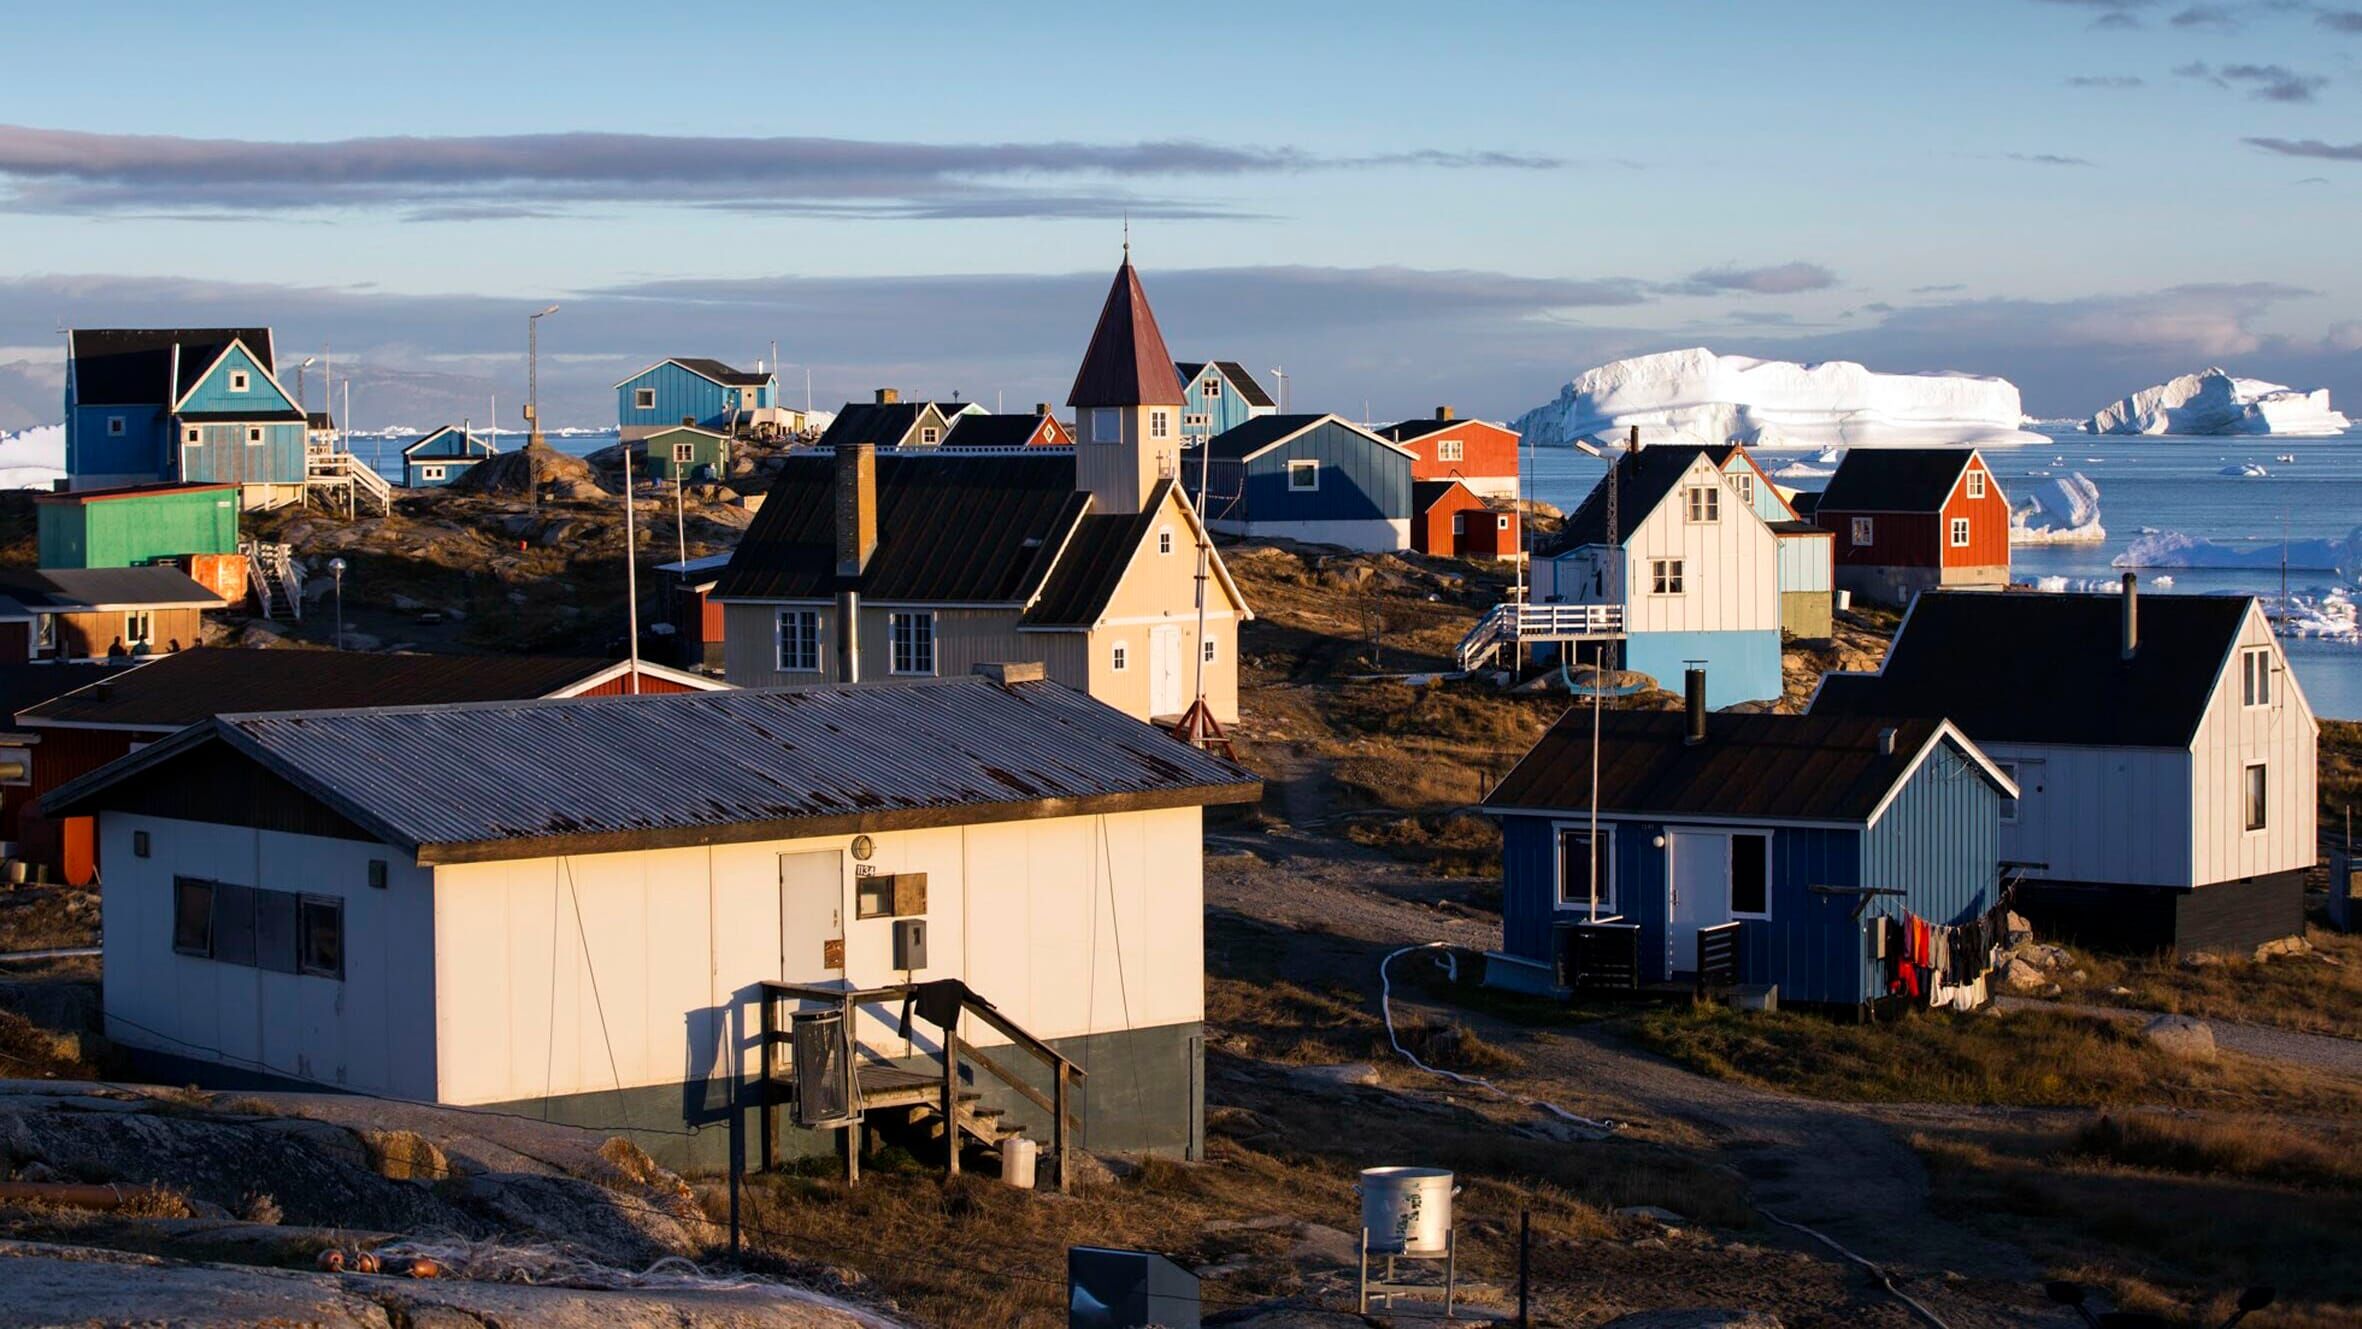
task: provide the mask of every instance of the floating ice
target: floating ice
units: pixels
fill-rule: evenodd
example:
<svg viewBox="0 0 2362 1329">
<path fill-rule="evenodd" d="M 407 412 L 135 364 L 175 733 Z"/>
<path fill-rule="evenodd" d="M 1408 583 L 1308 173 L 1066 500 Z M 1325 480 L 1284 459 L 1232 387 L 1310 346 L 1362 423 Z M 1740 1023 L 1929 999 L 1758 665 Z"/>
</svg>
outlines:
<svg viewBox="0 0 2362 1329">
<path fill-rule="evenodd" d="M 1799 461 L 1790 463 L 1770 473 L 1774 478 L 1791 479 L 1831 477 L 1835 473 L 1833 469 L 1826 467 L 1818 467 Z"/>
<path fill-rule="evenodd" d="M 2012 510 L 2010 537 L 2012 544 L 2097 543 L 2107 539 L 2100 518 L 2098 485 L 2079 471 L 2063 477 L 2054 477 L 2034 487 Z"/>
<path fill-rule="evenodd" d="M 2217 473 L 2221 475 L 2248 478 L 2267 478 L 2270 473 L 2266 467 L 2256 463 L 2235 463 L 2221 468 Z"/>
<path fill-rule="evenodd" d="M 2339 434 L 2351 427 L 2351 420 L 2331 407 L 2328 389 L 2302 390 L 2260 380 L 2235 377 L 2217 366 L 2139 391 L 2096 413 L 2086 425 L 2091 433 L 2204 435 L 2263 434 L 2327 436 Z"/>
<path fill-rule="evenodd" d="M 2287 604 L 2268 609 L 2275 622 L 2275 630 L 2281 636 L 2362 642 L 2362 616 L 2351 592 L 2343 587 L 2289 596 Z"/>
<path fill-rule="evenodd" d="M 0 489 L 48 489 L 65 476 L 65 433 L 63 424 L 37 426 L 17 432 L 0 431 Z"/>
<path fill-rule="evenodd" d="M 2110 561 L 2112 566 L 2120 568 L 2219 568 L 2259 570 L 2284 566 L 2294 569 L 2347 572 L 2362 567 L 2362 527 L 2343 538 L 2225 544 L 2180 532 L 2144 533 Z"/>
</svg>

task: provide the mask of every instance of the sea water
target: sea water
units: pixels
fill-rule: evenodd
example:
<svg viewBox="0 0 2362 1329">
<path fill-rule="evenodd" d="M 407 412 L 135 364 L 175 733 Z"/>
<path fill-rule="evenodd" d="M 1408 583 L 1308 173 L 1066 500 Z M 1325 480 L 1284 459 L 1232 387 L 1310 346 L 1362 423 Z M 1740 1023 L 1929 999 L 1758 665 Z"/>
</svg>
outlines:
<svg viewBox="0 0 2362 1329">
<path fill-rule="evenodd" d="M 2362 525 L 2362 428 L 2334 438 L 2113 436 L 2044 429 L 2050 443 L 1984 450 L 2006 493 L 2026 493 L 2051 476 L 2080 472 L 2096 482 L 2105 541 L 2084 544 L 2016 545 L 2011 552 L 2014 581 L 2061 577 L 2070 588 L 2112 586 L 2121 572 L 2110 561 L 2145 531 L 2179 532 L 2224 544 L 2275 551 L 2284 541 L 2342 539 Z M 2324 716 L 2362 720 L 2362 643 L 2314 638 L 2283 638 L 2283 647 L 2314 711 Z M 2281 571 L 2270 564 L 2250 569 L 2138 569 L 2144 594 L 2245 593 L 2275 601 L 2283 592 Z M 1546 448 L 1527 454 L 1528 493 L 1571 512 L 1604 474 L 1604 462 L 1570 449 Z M 2295 595 L 2315 595 L 2341 583 L 2339 574 L 2321 569 L 2289 569 L 2285 588 Z M 1798 462 L 1815 470 L 1835 470 L 1808 451 L 1759 451 L 1762 466 L 1773 473 Z M 1782 476 L 1777 483 L 1808 491 L 1825 487 L 1827 476 Z M 2241 463 L 2261 466 L 2268 474 L 2253 479 L 2220 473 Z"/>
</svg>

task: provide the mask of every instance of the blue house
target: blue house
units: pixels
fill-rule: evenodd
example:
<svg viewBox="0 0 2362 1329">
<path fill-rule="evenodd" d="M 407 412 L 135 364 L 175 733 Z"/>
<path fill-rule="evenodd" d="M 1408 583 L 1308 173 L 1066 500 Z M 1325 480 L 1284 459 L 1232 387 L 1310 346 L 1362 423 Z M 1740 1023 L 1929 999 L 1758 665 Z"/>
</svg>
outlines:
<svg viewBox="0 0 2362 1329">
<path fill-rule="evenodd" d="M 1639 983 L 1680 982 L 1699 972 L 1702 941 L 1734 951 L 1736 982 L 1777 985 L 1781 1002 L 1854 1007 L 1901 995 L 1935 1004 L 1977 1004 L 1992 950 L 2002 815 L 2018 789 L 1973 743 L 1945 720 L 1706 713 L 1699 680 L 1687 713 L 1570 709 L 1484 802 L 1503 833 L 1503 946 L 1487 976 L 1500 984 L 1539 992 L 1559 989 L 1566 950 L 1604 942 L 1636 957 Z M 1926 966 L 1906 975 L 1915 922 L 1924 924 Z M 1593 811 L 1593 726 L 1597 714 L 1598 804 Z"/>
<path fill-rule="evenodd" d="M 1242 365 L 1235 361 L 1211 361 L 1207 362 L 1175 362 L 1175 370 L 1184 390 L 1184 439 L 1191 445 L 1226 431 L 1254 418 L 1276 414 L 1277 408 L 1271 397 Z"/>
<path fill-rule="evenodd" d="M 1199 492 L 1201 459 L 1193 453 L 1181 458 L 1181 477 L 1210 528 L 1218 532 L 1259 538 L 1272 537 L 1365 550 L 1396 550 L 1410 548 L 1413 453 L 1333 414 L 1259 415 L 1205 442 L 1203 493 Z"/>
<path fill-rule="evenodd" d="M 802 425 L 800 415 L 778 409 L 776 375 L 763 369 L 749 374 L 714 359 L 677 357 L 655 363 L 616 384 L 619 432 L 625 442 L 635 441 L 659 430 L 686 424 L 722 434 L 792 432 Z"/>
<path fill-rule="evenodd" d="M 307 477 L 306 418 L 295 399 L 275 380 L 272 335 L 268 328 L 76 329 L 70 334 L 65 393 L 68 483 L 74 490 L 152 484 L 238 484 L 243 508 L 264 508 L 302 501 Z"/>
<path fill-rule="evenodd" d="M 403 485 L 408 488 L 435 487 L 446 485 L 477 463 L 498 453 L 496 444 L 463 428 L 445 425 L 412 442 L 403 449 Z"/>
</svg>

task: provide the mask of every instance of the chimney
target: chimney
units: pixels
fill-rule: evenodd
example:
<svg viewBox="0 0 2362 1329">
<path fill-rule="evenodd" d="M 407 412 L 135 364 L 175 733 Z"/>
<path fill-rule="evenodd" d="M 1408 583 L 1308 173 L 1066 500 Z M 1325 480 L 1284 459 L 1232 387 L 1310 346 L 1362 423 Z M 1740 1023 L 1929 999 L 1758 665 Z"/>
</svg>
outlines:
<svg viewBox="0 0 2362 1329">
<path fill-rule="evenodd" d="M 875 389 L 875 402 L 879 405 L 891 405 L 898 404 L 899 400 L 898 389 L 888 387 Z"/>
<path fill-rule="evenodd" d="M 1048 402 L 1037 402 L 1034 406 L 1034 414 L 1038 417 L 1045 417 L 1052 414 L 1052 405 Z"/>
<path fill-rule="evenodd" d="M 1685 712 L 1687 723 L 1685 745 L 1692 746 L 1704 743 L 1706 739 L 1706 671 L 1701 665 L 1690 665 L 1685 668 L 1684 683 Z"/>
<path fill-rule="evenodd" d="M 1435 408 L 1435 421 L 1450 421 L 1455 418 L 1454 409 L 1449 405 L 1441 405 Z"/>
<path fill-rule="evenodd" d="M 876 466 L 874 445 L 863 443 L 845 446 L 836 450 L 834 492 L 837 572 L 840 577 L 860 577 L 877 544 L 876 513 Z"/>
<path fill-rule="evenodd" d="M 1880 729 L 1877 736 L 1878 753 L 1882 756 L 1893 756 L 1897 749 L 1898 731 L 1895 727 L 1889 726 Z"/>
<path fill-rule="evenodd" d="M 684 426 L 694 426 L 698 419 L 692 415 L 685 415 L 681 417 L 680 423 Z"/>
<path fill-rule="evenodd" d="M 1627 451 L 1636 454 L 1641 448 L 1641 438 L 1639 425 L 1635 424 L 1630 427 L 1627 445 Z"/>
<path fill-rule="evenodd" d="M 1044 681 L 1046 674 L 1044 663 L 1037 661 L 1022 662 L 978 662 L 973 667 L 973 672 L 1005 687 L 1017 684 Z"/>
<path fill-rule="evenodd" d="M 2121 658 L 2128 661 L 2135 657 L 2139 645 L 2137 576 L 2131 572 L 2122 574 L 2122 625 Z"/>
</svg>

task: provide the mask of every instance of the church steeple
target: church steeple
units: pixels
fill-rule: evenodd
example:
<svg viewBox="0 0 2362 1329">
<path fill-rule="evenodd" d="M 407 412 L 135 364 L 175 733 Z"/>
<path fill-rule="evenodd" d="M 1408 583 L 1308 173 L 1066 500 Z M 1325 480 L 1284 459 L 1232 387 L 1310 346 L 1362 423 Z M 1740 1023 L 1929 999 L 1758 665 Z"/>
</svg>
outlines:
<svg viewBox="0 0 2362 1329">
<path fill-rule="evenodd" d="M 1130 257 L 1127 225 L 1123 261 L 1115 275 L 1066 404 L 1076 408 L 1077 488 L 1092 494 L 1096 512 L 1138 512 L 1158 479 L 1171 473 L 1180 445 L 1180 416 L 1186 400 L 1177 372 Z"/>
</svg>

